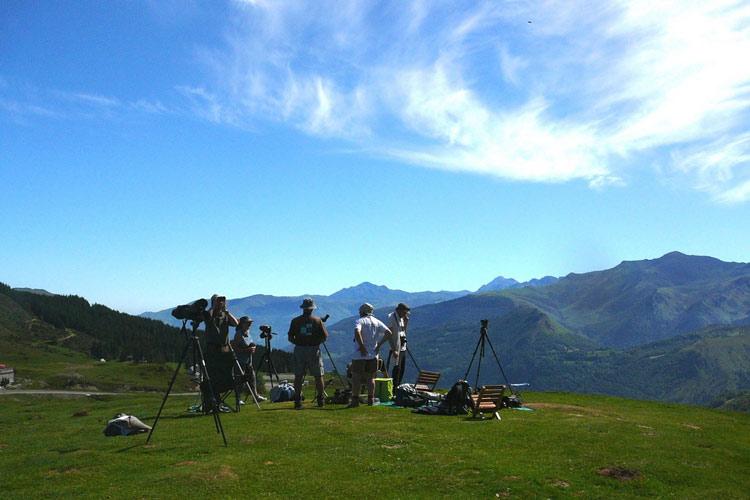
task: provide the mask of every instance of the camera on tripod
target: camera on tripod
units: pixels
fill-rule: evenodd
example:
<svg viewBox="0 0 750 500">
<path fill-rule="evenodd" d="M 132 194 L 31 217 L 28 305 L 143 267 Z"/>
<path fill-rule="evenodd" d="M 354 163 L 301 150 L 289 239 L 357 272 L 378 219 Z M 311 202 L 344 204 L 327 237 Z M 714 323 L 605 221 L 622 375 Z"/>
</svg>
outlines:
<svg viewBox="0 0 750 500">
<path fill-rule="evenodd" d="M 272 332 L 272 327 L 269 325 L 262 325 L 258 328 L 260 328 L 261 334 L 260 333 L 260 338 L 266 339 L 266 338 L 270 339 L 272 335 L 276 335 L 276 333 Z"/>
<path fill-rule="evenodd" d="M 189 304 L 180 305 L 173 309 L 171 313 L 173 317 L 179 320 L 189 320 L 197 323 L 203 322 L 205 310 L 208 305 L 208 300 L 201 298 Z"/>
</svg>

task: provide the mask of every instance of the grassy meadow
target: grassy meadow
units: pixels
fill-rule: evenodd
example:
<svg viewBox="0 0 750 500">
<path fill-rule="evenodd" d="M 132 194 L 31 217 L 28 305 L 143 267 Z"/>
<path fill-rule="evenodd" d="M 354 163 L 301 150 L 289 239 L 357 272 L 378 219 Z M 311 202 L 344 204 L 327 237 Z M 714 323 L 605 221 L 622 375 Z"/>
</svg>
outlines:
<svg viewBox="0 0 750 500">
<path fill-rule="evenodd" d="M 240 413 L 221 414 L 229 446 L 224 448 L 211 417 L 189 415 L 184 410 L 196 400 L 188 396 L 171 396 L 149 446 L 144 435 L 106 438 L 102 432 L 108 419 L 118 412 L 133 414 L 150 424 L 159 407 L 160 394 L 77 397 L 59 397 L 5 394 L 0 396 L 0 482 L 4 498 L 53 497 L 143 498 L 321 497 L 401 498 L 428 497 L 491 498 L 502 497 L 583 498 L 644 497 L 707 498 L 747 498 L 750 485 L 750 415 L 687 406 L 558 393 L 526 393 L 526 400 L 535 412 L 503 410 L 502 421 L 412 414 L 409 410 L 383 406 L 346 409 L 339 405 L 316 409 L 309 402 L 303 411 L 292 410 L 291 403 L 263 403 L 261 410 L 247 405 Z"/>
</svg>

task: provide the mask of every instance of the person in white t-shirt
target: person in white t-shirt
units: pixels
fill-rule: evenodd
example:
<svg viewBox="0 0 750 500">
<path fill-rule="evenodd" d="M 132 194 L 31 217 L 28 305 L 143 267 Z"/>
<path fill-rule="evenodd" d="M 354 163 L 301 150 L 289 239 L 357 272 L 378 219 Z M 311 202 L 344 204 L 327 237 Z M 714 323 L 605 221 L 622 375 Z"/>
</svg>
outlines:
<svg viewBox="0 0 750 500">
<path fill-rule="evenodd" d="M 363 382 L 367 383 L 368 395 L 368 405 L 372 405 L 374 401 L 375 379 L 378 363 L 377 355 L 380 347 L 391 335 L 390 329 L 382 322 L 373 316 L 374 307 L 368 303 L 364 303 L 359 309 L 360 318 L 355 323 L 354 339 L 357 347 L 352 354 L 351 370 L 352 374 L 352 400 L 349 407 L 357 407 L 359 403 L 359 391 Z"/>
</svg>

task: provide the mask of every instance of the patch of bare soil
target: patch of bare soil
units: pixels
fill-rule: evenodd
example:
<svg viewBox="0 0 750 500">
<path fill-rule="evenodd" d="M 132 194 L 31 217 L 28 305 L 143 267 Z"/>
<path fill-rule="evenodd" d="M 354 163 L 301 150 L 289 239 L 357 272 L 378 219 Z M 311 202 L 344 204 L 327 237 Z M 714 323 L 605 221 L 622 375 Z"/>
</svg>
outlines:
<svg viewBox="0 0 750 500">
<path fill-rule="evenodd" d="M 235 480 L 239 478 L 238 474 L 234 472 L 231 466 L 226 465 L 222 465 L 217 473 L 213 479 L 218 479 L 222 480 L 227 479 L 233 479 Z"/>
<path fill-rule="evenodd" d="M 553 403 L 527 403 L 524 405 L 535 410 L 542 409 L 547 409 L 564 411 L 569 412 L 568 414 L 572 416 L 581 417 L 585 414 L 596 416 L 604 416 L 601 412 L 597 410 L 589 408 L 573 405 Z"/>
<path fill-rule="evenodd" d="M 619 467 L 605 467 L 607 468 L 602 468 L 597 471 L 597 474 L 601 476 L 608 477 L 622 481 L 627 481 L 637 479 L 639 479 L 641 476 L 640 472 L 636 470 Z"/>
</svg>

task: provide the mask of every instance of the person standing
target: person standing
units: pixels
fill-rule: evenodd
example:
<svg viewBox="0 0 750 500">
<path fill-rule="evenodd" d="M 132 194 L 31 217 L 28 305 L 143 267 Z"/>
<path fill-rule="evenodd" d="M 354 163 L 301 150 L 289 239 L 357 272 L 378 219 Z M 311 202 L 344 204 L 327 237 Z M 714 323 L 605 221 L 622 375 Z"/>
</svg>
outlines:
<svg viewBox="0 0 750 500">
<path fill-rule="evenodd" d="M 238 326 L 239 322 L 226 308 L 226 297 L 216 294 L 211 297 L 211 308 L 204 312 L 205 336 L 208 353 L 229 353 L 229 326 Z"/>
<path fill-rule="evenodd" d="M 217 402 L 217 395 L 234 387 L 233 371 L 234 357 L 230 350 L 229 341 L 229 326 L 235 326 L 239 324 L 237 320 L 226 308 L 226 297 L 215 293 L 211 298 L 211 308 L 204 312 L 205 334 L 206 347 L 205 360 L 207 371 L 211 381 L 210 390 L 206 380 L 201 383 L 204 411 L 211 411 L 214 404 L 218 404 L 221 411 L 229 410 Z"/>
<path fill-rule="evenodd" d="M 300 306 L 303 311 L 302 315 L 296 317 L 291 321 L 288 333 L 288 340 L 295 346 L 293 354 L 295 375 L 294 381 L 295 397 L 294 409 L 302 409 L 301 394 L 304 377 L 308 372 L 315 378 L 317 407 L 324 407 L 324 387 L 323 378 L 324 372 L 322 356 L 319 345 L 327 340 L 328 333 L 320 317 L 311 315 L 316 306 L 312 298 L 305 298 Z"/>
<path fill-rule="evenodd" d="M 373 316 L 374 307 L 370 304 L 366 303 L 360 306 L 359 311 L 360 317 L 355 323 L 354 339 L 357 345 L 356 349 L 352 355 L 351 369 L 352 375 L 352 399 L 349 407 L 353 408 L 359 406 L 359 392 L 363 382 L 367 385 L 368 397 L 368 405 L 374 405 L 375 376 L 378 365 L 377 353 L 380 347 L 391 336 L 391 330 L 383 323 Z"/>
<path fill-rule="evenodd" d="M 242 316 L 239 320 L 232 343 L 237 359 L 240 364 L 245 375 L 245 379 L 248 383 L 251 390 L 257 401 L 265 401 L 264 397 L 258 394 L 256 382 L 256 375 L 254 370 L 252 357 L 256 350 L 256 345 L 252 340 L 249 333 L 253 320 L 248 316 Z"/>
<path fill-rule="evenodd" d="M 390 341 L 391 347 L 390 357 L 394 364 L 392 372 L 393 385 L 395 389 L 401 384 L 405 370 L 407 351 L 406 336 L 410 313 L 410 309 L 405 303 L 399 303 L 394 311 L 389 314 L 388 319 L 388 326 L 393 334 Z"/>
</svg>

